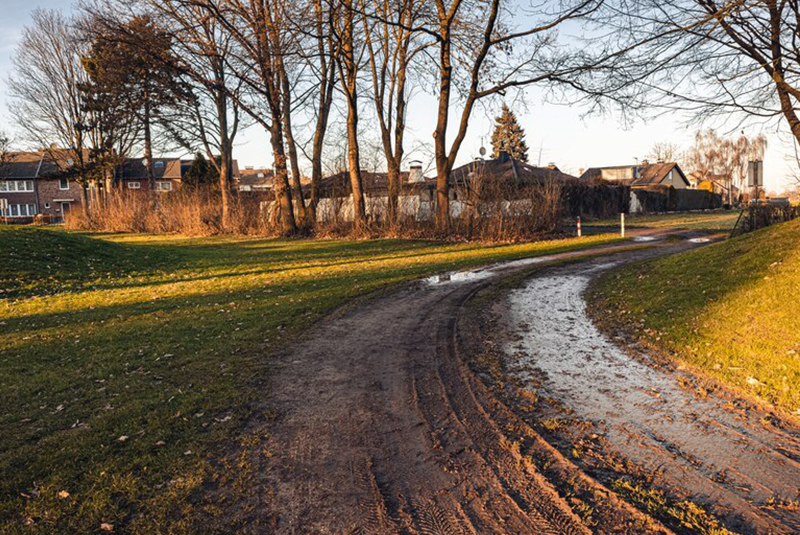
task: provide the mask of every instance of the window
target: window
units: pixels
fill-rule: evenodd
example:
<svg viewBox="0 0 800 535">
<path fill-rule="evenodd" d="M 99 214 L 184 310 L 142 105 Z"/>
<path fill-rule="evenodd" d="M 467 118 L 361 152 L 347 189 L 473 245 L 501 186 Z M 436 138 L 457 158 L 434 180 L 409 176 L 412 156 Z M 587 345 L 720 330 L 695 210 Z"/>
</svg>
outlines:
<svg viewBox="0 0 800 535">
<path fill-rule="evenodd" d="M 34 192 L 34 185 L 33 181 L 29 180 L 8 180 L 4 181 L 0 181 L 0 192 Z"/>
<path fill-rule="evenodd" d="M 131 181 L 127 182 L 127 188 L 130 189 L 140 189 L 141 185 L 140 182 L 136 181 Z"/>
<path fill-rule="evenodd" d="M 69 180 L 62 177 L 59 181 L 59 189 L 62 190 L 68 190 L 69 188 Z"/>
<path fill-rule="evenodd" d="M 156 166 L 154 167 L 164 167 L 165 165 L 166 164 L 162 161 L 156 161 L 154 165 Z"/>
<path fill-rule="evenodd" d="M 32 204 L 10 204 L 5 212 L 4 216 L 11 217 L 29 217 L 37 215 L 36 205 Z"/>
<path fill-rule="evenodd" d="M 264 173 L 259 172 L 258 174 L 257 172 L 257 178 L 264 178 Z"/>
<path fill-rule="evenodd" d="M 172 190 L 172 182 L 163 181 L 161 182 L 157 182 L 156 185 L 156 190 L 160 191 L 167 192 Z"/>
</svg>

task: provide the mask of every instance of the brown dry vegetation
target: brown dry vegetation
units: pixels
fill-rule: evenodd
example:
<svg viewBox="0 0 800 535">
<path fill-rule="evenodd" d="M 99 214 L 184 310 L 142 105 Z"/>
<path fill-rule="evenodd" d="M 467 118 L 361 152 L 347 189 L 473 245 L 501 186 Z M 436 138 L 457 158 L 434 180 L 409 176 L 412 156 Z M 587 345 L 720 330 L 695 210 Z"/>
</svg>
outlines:
<svg viewBox="0 0 800 535">
<path fill-rule="evenodd" d="M 303 232 L 320 238 L 335 237 L 369 238 L 386 237 L 429 238 L 506 243 L 539 239 L 560 232 L 563 199 L 561 185 L 553 181 L 523 185 L 511 183 L 495 177 L 480 177 L 455 192 L 464 208 L 452 218 L 449 230 L 445 233 L 435 231 L 432 221 L 420 221 L 409 217 L 401 218 L 393 224 L 384 218 L 369 218 L 363 230 L 354 231 L 352 222 L 339 218 L 324 222 L 318 222 Z M 101 204 L 86 212 L 74 211 L 67 216 L 66 227 L 73 230 L 133 233 L 173 233 L 191 236 L 206 236 L 222 234 L 277 236 L 282 232 L 277 216 L 262 208 L 262 202 L 270 202 L 267 197 L 232 196 L 229 220 L 224 226 L 219 195 L 215 190 L 183 188 L 170 194 L 148 195 L 142 192 L 117 192 L 105 198 Z"/>
<path fill-rule="evenodd" d="M 117 192 L 104 198 L 101 205 L 86 212 L 74 210 L 67 216 L 65 224 L 68 229 L 128 233 L 175 233 L 191 236 L 207 236 L 225 233 L 271 235 L 278 234 L 270 223 L 260 216 L 258 200 L 239 197 L 232 200 L 234 208 L 227 224 L 223 227 L 220 197 L 217 192 L 209 190 L 193 190 L 185 188 L 169 194 L 149 195 L 141 192 Z"/>
</svg>

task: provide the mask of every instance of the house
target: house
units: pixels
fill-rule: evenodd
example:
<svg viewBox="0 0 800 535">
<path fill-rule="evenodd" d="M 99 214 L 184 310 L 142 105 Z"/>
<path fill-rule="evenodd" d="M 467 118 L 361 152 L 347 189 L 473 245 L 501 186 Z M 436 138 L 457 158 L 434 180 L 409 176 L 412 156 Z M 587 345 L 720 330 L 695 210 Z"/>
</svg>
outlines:
<svg viewBox="0 0 800 535">
<path fill-rule="evenodd" d="M 678 164 L 674 162 L 660 162 L 653 164 L 644 161 L 642 164 L 588 168 L 579 178 L 586 181 L 595 180 L 603 180 L 622 183 L 635 188 L 645 188 L 655 186 L 671 186 L 677 189 L 691 188 L 692 184 L 683 172 Z"/>
<path fill-rule="evenodd" d="M 695 171 L 689 175 L 690 181 L 695 184 L 696 189 L 709 191 L 721 195 L 725 198 L 728 198 L 728 190 L 731 189 L 731 198 L 738 198 L 741 189 L 734 185 L 730 175 L 722 174 L 718 174 L 701 171 Z"/>
<path fill-rule="evenodd" d="M 49 148 L 31 152 L 15 152 L 7 154 L 7 162 L 0 165 L 0 200 L 7 202 L 7 209 L 0 215 L 18 222 L 27 222 L 38 216 L 57 221 L 62 220 L 69 211 L 82 206 L 88 199 L 90 204 L 106 186 L 102 183 L 95 183 L 85 187 L 67 172 L 74 164 L 71 151 L 53 146 Z M 141 158 L 126 158 L 114 168 L 114 180 L 124 192 L 148 191 L 149 185 L 145 161 Z M 154 158 L 153 166 L 156 192 L 170 192 L 180 188 L 183 174 L 188 167 L 185 160 L 169 157 Z M 238 163 L 233 160 L 233 176 L 235 184 L 239 179 Z"/>
<path fill-rule="evenodd" d="M 525 186 L 545 183 L 550 180 L 561 181 L 578 180 L 573 176 L 563 173 L 554 164 L 547 167 L 536 167 L 511 157 L 506 153 L 501 153 L 497 159 L 477 160 L 453 169 L 449 176 L 449 189 L 451 213 L 457 217 L 473 193 L 479 189 L 483 178 L 491 177 L 495 184 L 505 184 L 509 188 L 503 188 L 501 195 L 508 195 L 508 201 L 515 202 L 515 197 Z M 400 215 L 423 221 L 431 217 L 436 195 L 436 179 L 424 177 L 422 165 L 418 162 L 411 162 L 408 171 L 400 172 L 398 203 Z M 345 220 L 352 219 L 352 206 L 350 178 L 349 173 L 343 171 L 321 179 L 319 186 L 320 200 L 317 211 L 318 220 L 328 220 L 338 218 Z M 372 172 L 362 171 L 361 175 L 367 214 L 378 219 L 385 214 L 388 203 L 388 174 L 384 172 Z M 304 195 L 308 195 L 310 188 L 304 187 Z"/>
<path fill-rule="evenodd" d="M 546 167 L 537 167 L 511 157 L 507 152 L 500 152 L 497 158 L 485 160 L 479 159 L 451 170 L 450 181 L 451 196 L 458 195 L 459 190 L 469 191 L 474 188 L 482 177 L 490 177 L 513 188 L 517 188 L 528 185 L 541 184 L 551 180 L 560 182 L 576 180 L 574 176 L 564 173 L 554 164 L 550 164 Z"/>
<path fill-rule="evenodd" d="M 85 200 L 84 188 L 77 181 L 57 176 L 73 164 L 68 152 L 52 148 L 31 152 L 16 152 L 8 154 L 7 161 L 0 169 L 0 198 L 6 201 L 7 207 L 3 216 L 21 222 L 31 220 L 34 216 L 41 215 L 56 219 L 60 219 L 72 209 L 80 207 Z"/>
<path fill-rule="evenodd" d="M 262 168 L 256 168 L 252 166 L 246 166 L 234 179 L 234 188 L 241 192 L 262 191 L 271 191 L 273 187 L 273 181 L 274 173 L 272 169 Z"/>
<path fill-rule="evenodd" d="M 146 160 L 141 158 L 126 158 L 115 170 L 115 180 L 118 180 L 121 188 L 126 191 L 146 191 L 150 188 L 147 173 Z M 182 177 L 182 163 L 180 158 L 153 158 L 153 174 L 155 181 L 155 190 L 161 192 L 168 192 L 176 190 L 180 186 Z"/>
</svg>

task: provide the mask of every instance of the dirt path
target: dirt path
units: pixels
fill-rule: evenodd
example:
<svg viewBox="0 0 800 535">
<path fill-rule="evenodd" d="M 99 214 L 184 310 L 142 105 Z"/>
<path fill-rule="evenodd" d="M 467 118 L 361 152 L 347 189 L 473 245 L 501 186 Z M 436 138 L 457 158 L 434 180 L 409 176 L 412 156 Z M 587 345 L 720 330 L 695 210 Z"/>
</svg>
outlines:
<svg viewBox="0 0 800 535">
<path fill-rule="evenodd" d="M 247 483 L 252 499 L 244 504 L 222 491 L 218 497 L 219 519 L 225 519 L 229 531 L 291 533 L 415 533 L 438 534 L 475 533 L 671 533 L 659 523 L 632 508 L 560 454 L 488 391 L 458 356 L 455 341 L 457 316 L 468 298 L 491 281 L 543 262 L 587 254 L 582 252 L 502 264 L 492 268 L 421 281 L 363 303 L 326 320 L 304 340 L 279 357 L 271 391 L 263 406 L 274 415 L 251 422 L 251 435 L 267 437 L 230 456 L 257 475 Z M 689 246 L 686 242 L 663 250 Z"/>
<path fill-rule="evenodd" d="M 582 295 L 592 277 L 618 264 L 616 260 L 605 258 L 557 268 L 530 280 L 507 297 L 507 316 L 514 341 L 505 343 L 510 373 L 523 381 L 534 381 L 542 394 L 556 398 L 581 418 L 596 422 L 612 448 L 641 467 L 661 474 L 657 481 L 663 485 L 679 489 L 697 501 L 712 505 L 718 516 L 727 517 L 728 525 L 745 532 L 764 533 L 800 533 L 800 510 L 796 507 L 800 494 L 800 430 L 764 417 L 764 413 L 735 406 L 727 398 L 714 395 L 700 396 L 688 386 L 692 378 L 686 372 L 665 370 L 646 365 L 647 360 L 625 351 L 604 335 L 588 320 Z"/>
</svg>

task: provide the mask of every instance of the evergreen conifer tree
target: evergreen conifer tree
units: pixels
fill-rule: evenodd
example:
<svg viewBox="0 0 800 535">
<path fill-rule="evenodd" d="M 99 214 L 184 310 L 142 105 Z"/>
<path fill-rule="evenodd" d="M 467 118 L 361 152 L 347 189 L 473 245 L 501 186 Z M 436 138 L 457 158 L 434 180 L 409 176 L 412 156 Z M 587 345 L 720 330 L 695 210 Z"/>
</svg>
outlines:
<svg viewBox="0 0 800 535">
<path fill-rule="evenodd" d="M 524 139 L 525 135 L 524 131 L 518 122 L 516 116 L 510 108 L 504 103 L 502 107 L 501 115 L 495 118 L 495 126 L 492 136 L 491 141 L 493 149 L 493 157 L 497 158 L 502 150 L 514 158 L 524 162 L 528 162 L 528 148 Z"/>
</svg>

